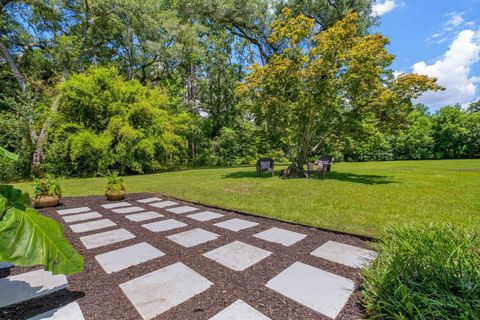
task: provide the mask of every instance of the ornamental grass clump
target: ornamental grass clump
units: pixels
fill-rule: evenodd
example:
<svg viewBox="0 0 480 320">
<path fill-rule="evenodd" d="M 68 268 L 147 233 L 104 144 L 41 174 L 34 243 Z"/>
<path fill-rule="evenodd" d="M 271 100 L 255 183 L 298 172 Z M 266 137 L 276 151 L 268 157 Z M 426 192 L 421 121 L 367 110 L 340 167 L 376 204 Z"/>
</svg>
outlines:
<svg viewBox="0 0 480 320">
<path fill-rule="evenodd" d="M 445 224 L 443 225 L 422 225 L 401 227 L 385 233 L 376 247 L 379 254 L 374 264 L 363 271 L 364 277 L 364 284 L 363 295 L 366 309 L 371 319 L 480 319 L 480 234 L 476 231 Z"/>
</svg>

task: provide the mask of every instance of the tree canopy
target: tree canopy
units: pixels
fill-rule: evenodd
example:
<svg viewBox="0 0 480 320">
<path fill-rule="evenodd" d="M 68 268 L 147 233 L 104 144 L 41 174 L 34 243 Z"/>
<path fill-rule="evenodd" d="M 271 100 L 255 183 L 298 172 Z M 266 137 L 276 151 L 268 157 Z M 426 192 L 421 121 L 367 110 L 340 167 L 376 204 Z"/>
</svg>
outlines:
<svg viewBox="0 0 480 320">
<path fill-rule="evenodd" d="M 249 1 L 229 0 L 150 0 L 144 1 L 122 0 L 0 0 L 0 146 L 19 155 L 19 161 L 6 161 L 0 158 L 0 180 L 26 178 L 46 171 L 66 175 L 99 175 L 112 168 L 124 173 L 146 172 L 181 166 L 252 164 L 258 157 L 271 157 L 278 161 L 295 161 L 299 168 L 304 161 L 329 153 L 341 160 L 379 160 L 478 156 L 478 103 L 473 103 L 468 110 L 459 109 L 455 116 L 444 116 L 444 109 L 433 115 L 414 107 L 415 100 L 423 91 L 439 89 L 431 79 L 418 75 L 403 75 L 395 77 L 389 68 L 394 57 L 385 50 L 388 39 L 370 29 L 381 21 L 372 12 L 372 0 Z"/>
<path fill-rule="evenodd" d="M 246 102 L 258 122 L 264 122 L 289 156 L 295 169 L 301 171 L 308 157 L 320 147 L 326 148 L 337 140 L 347 137 L 367 136 L 383 127 L 395 127 L 405 119 L 412 106 L 411 100 L 427 90 L 440 90 L 434 79 L 414 74 L 404 74 L 394 79 L 390 78 L 388 68 L 394 57 L 384 49 L 389 40 L 379 34 L 361 35 L 357 29 L 358 17 L 357 13 L 351 13 L 326 30 L 316 31 L 314 26 L 315 20 L 301 14 L 294 16 L 291 10 L 285 9 L 280 18 L 273 23 L 271 35 L 269 41 L 275 44 L 281 43 L 284 48 L 281 52 L 273 55 L 266 65 L 253 64 L 244 84 L 240 88 L 240 93 L 248 97 Z"/>
</svg>

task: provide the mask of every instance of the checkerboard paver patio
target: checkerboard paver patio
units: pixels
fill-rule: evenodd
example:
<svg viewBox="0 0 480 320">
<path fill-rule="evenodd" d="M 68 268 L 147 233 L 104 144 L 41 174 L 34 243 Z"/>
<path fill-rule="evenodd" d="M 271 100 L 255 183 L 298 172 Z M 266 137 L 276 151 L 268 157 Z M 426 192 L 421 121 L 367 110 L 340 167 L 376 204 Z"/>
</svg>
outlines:
<svg viewBox="0 0 480 320">
<path fill-rule="evenodd" d="M 109 205 L 101 198 L 96 202 L 83 203 L 79 198 L 67 203 L 67 209 L 51 210 L 50 214 L 67 225 L 66 232 L 85 257 L 88 273 L 76 289 L 85 292 L 85 297 L 79 299 L 77 305 L 87 320 L 96 318 L 175 319 L 260 319 L 350 319 L 348 310 L 355 308 L 354 270 L 365 263 L 364 256 L 373 252 L 361 247 L 363 241 L 350 237 L 349 246 L 342 242 L 342 236 L 323 231 L 225 211 L 149 195 L 140 195 Z M 93 228 L 106 220 L 115 223 L 109 231 Z M 84 235 L 69 231 L 79 226 Z M 101 294 L 102 304 L 97 301 L 96 294 Z M 117 288 L 107 288 L 111 284 Z"/>
</svg>

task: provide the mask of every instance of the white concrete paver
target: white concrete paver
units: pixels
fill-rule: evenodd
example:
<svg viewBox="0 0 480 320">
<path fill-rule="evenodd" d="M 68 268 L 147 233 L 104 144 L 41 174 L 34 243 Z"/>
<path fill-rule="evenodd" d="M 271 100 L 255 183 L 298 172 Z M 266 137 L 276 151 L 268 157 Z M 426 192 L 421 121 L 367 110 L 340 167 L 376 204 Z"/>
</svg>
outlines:
<svg viewBox="0 0 480 320">
<path fill-rule="evenodd" d="M 160 232 L 167 231 L 187 226 L 188 225 L 184 223 L 173 219 L 167 219 L 169 220 L 164 220 L 141 225 L 143 227 L 153 232 Z"/>
<path fill-rule="evenodd" d="M 177 214 L 182 214 L 199 210 L 199 209 L 194 207 L 188 206 L 180 206 L 182 207 L 178 207 L 166 209 L 168 211 Z"/>
<path fill-rule="evenodd" d="M 197 221 L 203 222 L 219 218 L 225 216 L 222 214 L 210 211 L 202 211 L 204 212 L 194 213 L 186 216 L 188 217 Z"/>
<path fill-rule="evenodd" d="M 139 222 L 153 219 L 157 218 L 161 218 L 165 216 L 164 215 L 153 211 L 145 211 L 147 212 L 142 212 L 125 216 L 128 220 L 135 222 Z"/>
<path fill-rule="evenodd" d="M 65 288 L 67 287 L 67 278 L 63 275 L 51 275 L 53 273 L 42 270 L 36 270 L 4 278 L 0 278 L 0 308 L 26 301 L 46 295 Z"/>
<path fill-rule="evenodd" d="M 139 313 L 144 320 L 149 320 L 203 292 L 214 284 L 187 266 L 180 262 L 171 265 L 131 280 L 127 282 L 120 284 L 121 289 Z"/>
<path fill-rule="evenodd" d="M 258 225 L 258 223 L 245 220 L 236 218 L 228 220 L 218 223 L 214 224 L 214 226 L 220 227 L 226 229 L 236 232 L 253 227 Z"/>
<path fill-rule="evenodd" d="M 97 261 L 107 274 L 120 271 L 122 270 L 165 255 L 163 252 L 145 242 L 144 242 L 116 250 L 94 256 Z"/>
<path fill-rule="evenodd" d="M 265 231 L 255 234 L 254 237 L 286 246 L 290 246 L 304 239 L 307 235 L 279 228 L 274 227 Z"/>
<path fill-rule="evenodd" d="M 333 241 L 329 241 L 324 244 L 312 252 L 311 254 L 318 257 L 338 263 L 346 265 L 355 268 L 360 268 L 368 264 L 371 260 L 375 259 L 377 254 L 373 251 Z"/>
<path fill-rule="evenodd" d="M 191 247 L 211 241 L 216 240 L 220 235 L 198 228 L 195 229 L 190 230 L 183 232 L 179 233 L 166 237 L 170 240 L 175 242 L 180 245 L 184 247 Z"/>
<path fill-rule="evenodd" d="M 86 212 L 88 213 L 83 213 L 72 215 L 62 216 L 63 220 L 67 223 L 77 222 L 82 221 L 94 219 L 103 217 L 102 216 L 102 215 L 97 212 Z"/>
<path fill-rule="evenodd" d="M 72 302 L 66 305 L 46 312 L 31 318 L 28 320 L 84 320 L 84 317 L 79 305 L 77 302 Z"/>
<path fill-rule="evenodd" d="M 152 197 L 150 198 L 149 198 L 137 200 L 137 202 L 145 204 L 145 203 L 149 203 L 153 202 L 162 201 L 162 199 L 157 197 Z"/>
<path fill-rule="evenodd" d="M 305 306 L 331 318 L 335 319 L 347 302 L 354 289 L 354 282 L 351 280 L 308 265 L 297 261 L 274 278 L 267 282 L 266 286 L 271 289 Z"/>
<path fill-rule="evenodd" d="M 125 229 L 115 229 L 115 230 L 94 234 L 86 236 L 80 237 L 80 240 L 84 245 L 87 249 L 92 249 L 124 241 L 129 240 L 135 238 L 135 235 L 134 235 Z"/>
<path fill-rule="evenodd" d="M 110 203 L 102 205 L 101 206 L 106 209 L 111 209 L 123 207 L 131 206 L 131 204 L 127 202 L 114 202 Z"/>
<path fill-rule="evenodd" d="M 112 221 L 108 219 L 100 219 L 102 220 L 97 220 L 75 224 L 73 224 L 69 226 L 72 230 L 73 232 L 78 233 L 86 232 L 112 227 L 118 225 Z"/>
<path fill-rule="evenodd" d="M 208 320 L 271 320 L 269 318 L 258 311 L 243 301 L 239 299 L 217 314 Z"/>
<path fill-rule="evenodd" d="M 239 241 L 235 241 L 231 243 L 218 248 L 203 254 L 206 257 L 226 267 L 236 271 L 242 271 L 250 267 L 271 255 L 272 252 L 262 249 Z"/>
<path fill-rule="evenodd" d="M 163 201 L 159 202 L 151 203 L 148 205 L 152 206 L 156 208 L 164 208 L 174 206 L 178 204 L 177 202 L 169 201 Z"/>
<path fill-rule="evenodd" d="M 78 208 L 74 208 L 58 210 L 57 209 L 57 213 L 61 215 L 64 215 L 78 213 L 82 213 L 86 212 L 91 211 L 89 207 L 76 207 Z"/>
<path fill-rule="evenodd" d="M 3 269 L 5 269 L 13 267 L 13 264 L 5 262 L 0 262 L 0 270 Z"/>
<path fill-rule="evenodd" d="M 115 209 L 112 210 L 113 212 L 121 214 L 131 213 L 138 212 L 146 210 L 142 208 L 137 206 L 129 206 L 131 207 L 127 207 Z"/>
</svg>

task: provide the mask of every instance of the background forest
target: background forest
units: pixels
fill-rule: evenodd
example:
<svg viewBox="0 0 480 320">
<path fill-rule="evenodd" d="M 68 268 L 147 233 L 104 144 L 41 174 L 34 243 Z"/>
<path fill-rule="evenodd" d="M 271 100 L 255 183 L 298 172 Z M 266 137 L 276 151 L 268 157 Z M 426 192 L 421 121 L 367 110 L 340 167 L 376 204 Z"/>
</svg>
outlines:
<svg viewBox="0 0 480 320">
<path fill-rule="evenodd" d="M 0 180 L 22 179 L 42 171 L 67 176 L 93 176 L 116 170 L 123 174 L 151 172 L 183 166 L 228 166 L 254 163 L 257 158 L 267 156 L 286 163 L 296 157 L 292 120 L 298 110 L 325 96 L 346 108 L 332 108 L 337 114 L 321 113 L 322 124 L 315 124 L 328 132 L 308 153 L 307 157 L 314 158 L 326 153 L 334 155 L 337 160 L 353 161 L 410 159 L 480 158 L 480 101 L 465 108 L 447 105 L 431 115 L 426 106 L 414 104 L 414 98 L 424 91 L 441 89 L 430 83 L 412 84 L 413 78 L 396 79 L 388 67 L 393 58 L 382 51 L 387 40 L 371 34 L 371 29 L 379 20 L 372 12 L 372 1 L 232 0 L 145 0 L 32 0 L 28 1 L 0 0 L 0 145 L 19 155 L 21 160 L 13 162 L 0 157 Z M 353 20 L 355 37 L 362 39 L 373 48 L 378 45 L 378 57 L 371 69 L 349 66 L 350 73 L 329 82 L 314 76 L 321 68 L 313 62 L 307 77 L 300 66 L 297 79 L 281 68 L 315 56 L 327 57 L 343 48 L 332 38 L 343 30 L 335 24 L 353 12 L 357 13 Z M 358 55 L 358 48 L 348 48 L 349 58 L 360 61 L 374 54 L 366 48 Z M 298 87 L 306 80 L 321 91 L 307 94 Z M 326 130 L 332 127 L 344 127 L 354 119 L 359 120 L 355 130 Z M 355 81 L 360 78 L 367 80 L 371 70 L 376 70 L 369 83 Z M 366 91 L 374 93 L 366 102 L 360 98 Z M 290 18 L 300 14 L 307 20 Z M 378 112 L 368 112 L 374 104 Z M 308 37 L 313 32 L 324 36 Z M 316 44 L 313 50 L 307 51 L 312 43 Z M 379 93 L 379 88 L 389 88 Z"/>
</svg>

